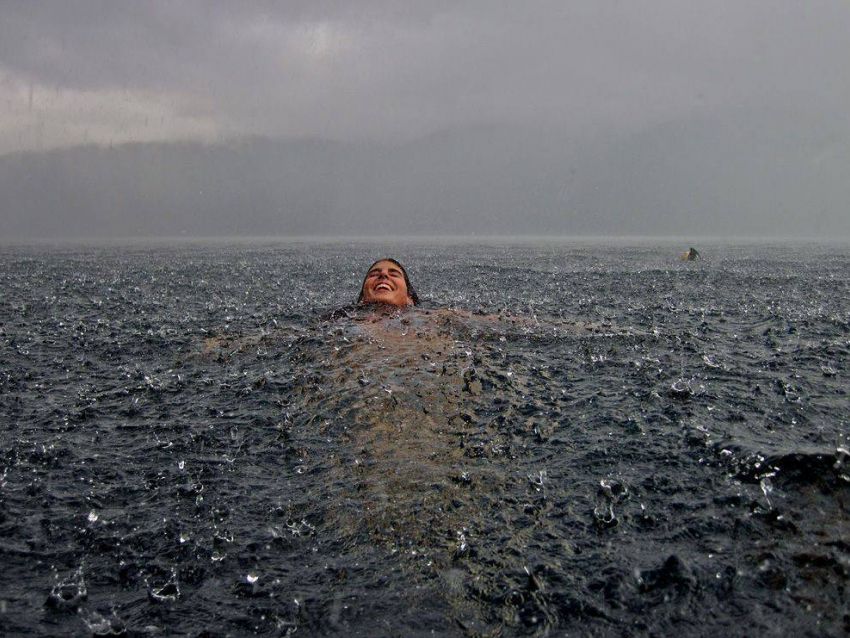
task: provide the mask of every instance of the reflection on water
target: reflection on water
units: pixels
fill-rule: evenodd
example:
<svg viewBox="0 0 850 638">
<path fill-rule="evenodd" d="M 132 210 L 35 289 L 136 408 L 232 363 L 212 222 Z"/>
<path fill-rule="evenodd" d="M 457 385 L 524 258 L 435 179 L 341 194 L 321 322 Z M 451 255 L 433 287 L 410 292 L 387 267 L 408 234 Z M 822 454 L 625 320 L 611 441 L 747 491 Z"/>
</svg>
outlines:
<svg viewBox="0 0 850 638">
<path fill-rule="evenodd" d="M 440 290 L 441 303 L 404 310 L 348 307 L 328 313 L 358 282 L 375 249 L 297 246 L 7 253 L 0 279 L 0 411 L 3 427 L 0 474 L 0 544 L 7 578 L 0 594 L 0 624 L 6 633 L 121 635 L 165 632 L 404 635 L 431 632 L 466 635 L 754 632 L 837 634 L 846 631 L 848 451 L 843 379 L 848 351 L 848 255 L 815 247 L 708 249 L 699 265 L 662 259 L 657 248 L 413 246 L 406 257 L 419 290 Z"/>
</svg>

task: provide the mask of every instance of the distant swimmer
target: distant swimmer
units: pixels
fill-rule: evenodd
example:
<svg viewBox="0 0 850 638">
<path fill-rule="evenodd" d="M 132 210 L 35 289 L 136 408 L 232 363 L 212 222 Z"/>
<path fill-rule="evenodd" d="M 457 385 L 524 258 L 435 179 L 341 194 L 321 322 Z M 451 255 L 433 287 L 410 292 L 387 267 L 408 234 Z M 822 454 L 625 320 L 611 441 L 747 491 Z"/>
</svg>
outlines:
<svg viewBox="0 0 850 638">
<path fill-rule="evenodd" d="M 397 306 L 407 306 L 419 304 L 419 299 L 409 280 L 407 273 L 402 265 L 394 259 L 386 258 L 377 261 L 370 266 L 364 279 L 357 301 L 359 305 L 382 303 Z"/>
<path fill-rule="evenodd" d="M 696 261 L 700 259 L 700 255 L 698 251 L 694 248 L 690 247 L 688 251 L 687 251 L 681 255 L 680 260 L 685 261 Z"/>
</svg>

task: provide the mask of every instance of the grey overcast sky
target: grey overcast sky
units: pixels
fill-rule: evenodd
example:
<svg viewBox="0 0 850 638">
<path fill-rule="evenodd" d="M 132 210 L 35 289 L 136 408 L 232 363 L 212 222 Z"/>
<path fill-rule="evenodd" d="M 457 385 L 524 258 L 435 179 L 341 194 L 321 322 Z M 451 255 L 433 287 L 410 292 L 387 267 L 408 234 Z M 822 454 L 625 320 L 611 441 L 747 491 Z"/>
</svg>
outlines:
<svg viewBox="0 0 850 638">
<path fill-rule="evenodd" d="M 251 135 L 349 140 L 397 141 L 472 125 L 544 124 L 567 133 L 636 129 L 672 119 L 728 108 L 780 108 L 846 124 L 850 105 L 850 3 L 845 0 L 713 0 L 468 2 L 364 0 L 348 1 L 227 1 L 1 0 L 0 5 L 0 153 L 130 141 L 225 140 Z"/>
<path fill-rule="evenodd" d="M 93 236 L 387 234 L 584 234 L 850 237 L 850 0 L 529 0 L 525 1 L 231 0 L 0 0 L 0 238 Z"/>
</svg>

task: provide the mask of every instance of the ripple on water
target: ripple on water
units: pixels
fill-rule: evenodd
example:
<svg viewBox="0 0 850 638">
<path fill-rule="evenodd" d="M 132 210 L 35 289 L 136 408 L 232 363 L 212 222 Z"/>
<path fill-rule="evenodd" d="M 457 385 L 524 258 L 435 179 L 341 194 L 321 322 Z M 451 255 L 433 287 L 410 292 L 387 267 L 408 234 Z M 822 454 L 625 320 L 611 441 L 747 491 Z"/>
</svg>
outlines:
<svg viewBox="0 0 850 638">
<path fill-rule="evenodd" d="M 1 623 L 7 633 L 120 635 L 137 633 L 404 634 L 431 630 L 443 634 L 702 634 L 742 626 L 752 633 L 846 633 L 848 442 L 843 360 L 847 357 L 849 261 L 846 252 L 820 247 L 707 247 L 705 263 L 683 266 L 661 246 L 397 246 L 419 289 L 440 298 L 410 312 L 373 313 L 350 307 L 334 312 L 359 284 L 360 269 L 386 246 L 295 245 L 67 250 L 13 249 L 0 256 L 0 541 L 4 570 Z"/>
</svg>

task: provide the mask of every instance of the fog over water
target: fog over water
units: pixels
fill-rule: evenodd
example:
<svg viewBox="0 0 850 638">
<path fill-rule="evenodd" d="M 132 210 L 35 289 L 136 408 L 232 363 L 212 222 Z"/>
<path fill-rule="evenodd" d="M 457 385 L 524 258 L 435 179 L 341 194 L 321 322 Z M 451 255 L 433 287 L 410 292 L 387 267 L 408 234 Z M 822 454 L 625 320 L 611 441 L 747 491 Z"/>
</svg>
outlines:
<svg viewBox="0 0 850 638">
<path fill-rule="evenodd" d="M 0 2 L 0 237 L 4 239 L 162 236 L 459 234 L 678 235 L 847 237 L 850 233 L 850 115 L 850 87 L 844 66 L 850 55 L 850 5 L 844 2 L 561 3 L 540 1 L 530 6 L 485 3 L 295 2 L 286 3 L 152 2 L 139 6 L 92 3 Z"/>
</svg>

